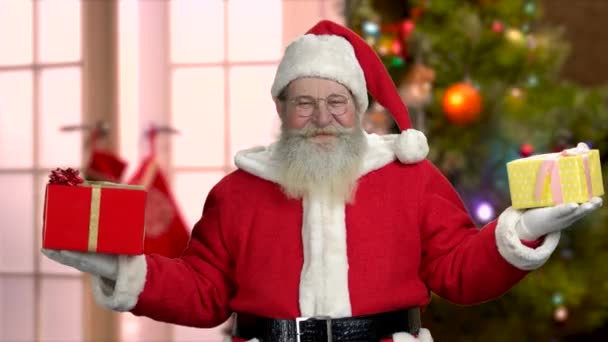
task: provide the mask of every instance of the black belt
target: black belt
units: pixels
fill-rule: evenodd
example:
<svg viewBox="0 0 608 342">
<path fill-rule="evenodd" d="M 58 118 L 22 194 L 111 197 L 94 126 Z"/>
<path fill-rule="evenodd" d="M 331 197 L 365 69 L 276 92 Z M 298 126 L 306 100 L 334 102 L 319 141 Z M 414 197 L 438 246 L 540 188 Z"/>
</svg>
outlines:
<svg viewBox="0 0 608 342">
<path fill-rule="evenodd" d="M 236 337 L 247 340 L 256 338 L 262 342 L 377 342 L 385 338 L 389 338 L 396 332 L 407 332 L 416 336 L 421 326 L 420 313 L 419 307 L 410 309 L 363 316 L 339 318 L 334 319 L 326 317 L 298 318 L 294 320 L 287 320 L 267 318 L 245 313 L 237 313 L 234 331 Z"/>
</svg>

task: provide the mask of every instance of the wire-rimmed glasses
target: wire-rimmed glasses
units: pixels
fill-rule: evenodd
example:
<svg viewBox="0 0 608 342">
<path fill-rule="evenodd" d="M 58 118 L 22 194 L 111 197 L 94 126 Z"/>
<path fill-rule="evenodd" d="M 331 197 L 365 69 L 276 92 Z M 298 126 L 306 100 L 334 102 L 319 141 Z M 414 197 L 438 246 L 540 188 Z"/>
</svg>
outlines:
<svg viewBox="0 0 608 342">
<path fill-rule="evenodd" d="M 349 98 L 343 95 L 337 94 L 332 94 L 325 98 L 317 98 L 310 96 L 299 96 L 292 98 L 286 100 L 294 105 L 296 110 L 296 115 L 305 118 L 311 117 L 316 109 L 319 108 L 319 102 L 323 101 L 328 112 L 335 116 L 339 116 L 345 114 L 348 107 Z"/>
</svg>

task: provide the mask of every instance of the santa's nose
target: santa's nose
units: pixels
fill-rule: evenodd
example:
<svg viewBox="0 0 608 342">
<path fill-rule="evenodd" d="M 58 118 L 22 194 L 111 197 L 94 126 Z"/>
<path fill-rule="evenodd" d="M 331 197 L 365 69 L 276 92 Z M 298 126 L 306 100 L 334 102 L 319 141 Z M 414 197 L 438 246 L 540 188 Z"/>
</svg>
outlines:
<svg viewBox="0 0 608 342">
<path fill-rule="evenodd" d="M 312 120 L 314 124 L 318 127 L 322 128 L 327 126 L 331 124 L 333 120 L 333 115 L 323 106 L 317 106 L 314 111 Z"/>
</svg>

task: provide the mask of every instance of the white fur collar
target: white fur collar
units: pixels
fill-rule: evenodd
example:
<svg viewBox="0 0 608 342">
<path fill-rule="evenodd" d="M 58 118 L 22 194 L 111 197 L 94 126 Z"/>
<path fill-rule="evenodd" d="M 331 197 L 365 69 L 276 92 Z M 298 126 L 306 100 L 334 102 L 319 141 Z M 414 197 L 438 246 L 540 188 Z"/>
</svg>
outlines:
<svg viewBox="0 0 608 342">
<path fill-rule="evenodd" d="M 239 168 L 261 178 L 278 184 L 278 178 L 277 169 L 278 161 L 273 158 L 273 153 L 276 143 L 274 143 L 269 146 L 263 147 L 256 147 L 240 151 L 235 155 L 235 165 Z M 363 159 L 364 161 L 359 176 L 360 177 L 370 172 L 380 168 L 392 162 L 397 158 L 394 149 L 395 143 L 399 136 L 398 134 L 384 135 L 369 134 L 365 133 L 367 141 L 367 149 Z"/>
</svg>

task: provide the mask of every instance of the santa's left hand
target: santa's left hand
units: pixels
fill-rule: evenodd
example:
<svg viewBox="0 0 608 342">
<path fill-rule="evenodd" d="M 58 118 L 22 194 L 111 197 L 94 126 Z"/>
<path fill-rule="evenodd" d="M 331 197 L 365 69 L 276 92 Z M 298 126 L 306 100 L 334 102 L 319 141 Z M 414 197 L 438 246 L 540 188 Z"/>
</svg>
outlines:
<svg viewBox="0 0 608 342">
<path fill-rule="evenodd" d="M 581 218 L 602 206 L 603 202 L 602 198 L 598 197 L 594 197 L 589 201 L 581 204 L 573 203 L 562 204 L 552 207 L 530 209 L 524 212 L 521 217 L 519 222 L 515 226 L 516 233 L 521 240 L 532 241 L 537 239 L 544 235 L 564 229 L 568 227 Z"/>
</svg>

